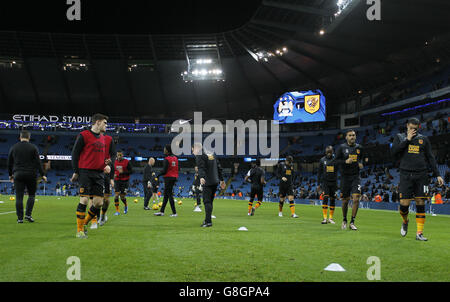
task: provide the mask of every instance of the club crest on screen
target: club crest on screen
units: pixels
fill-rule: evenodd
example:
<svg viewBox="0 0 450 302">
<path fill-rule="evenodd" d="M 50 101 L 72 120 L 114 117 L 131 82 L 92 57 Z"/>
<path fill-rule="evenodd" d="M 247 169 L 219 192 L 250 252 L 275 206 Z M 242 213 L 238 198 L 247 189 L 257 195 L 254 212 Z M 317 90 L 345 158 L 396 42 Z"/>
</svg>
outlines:
<svg viewBox="0 0 450 302">
<path fill-rule="evenodd" d="M 308 95 L 310 96 L 305 96 L 305 111 L 311 114 L 313 114 L 319 110 L 320 108 L 320 95 Z"/>
</svg>

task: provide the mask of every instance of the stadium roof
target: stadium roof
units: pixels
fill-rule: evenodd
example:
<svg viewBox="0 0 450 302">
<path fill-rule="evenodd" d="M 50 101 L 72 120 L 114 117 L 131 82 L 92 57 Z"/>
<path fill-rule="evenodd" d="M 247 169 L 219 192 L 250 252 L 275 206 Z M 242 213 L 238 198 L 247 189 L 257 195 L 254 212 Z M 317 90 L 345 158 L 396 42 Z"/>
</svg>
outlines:
<svg viewBox="0 0 450 302">
<path fill-rule="evenodd" d="M 337 7 L 336 0 L 276 0 L 246 1 L 225 1 L 213 9 L 209 1 L 183 1 L 174 12 L 168 5 L 156 6 L 149 1 L 143 2 L 146 9 L 124 2 L 102 1 L 94 10 L 87 10 L 85 19 L 80 26 L 65 20 L 66 5 L 52 11 L 63 11 L 63 21 L 49 18 L 47 23 L 11 22 L 15 15 L 3 19 L 3 30 L 0 34 L 0 56 L 4 62 L 15 60 L 24 68 L 18 69 L 2 69 L 0 73 L 0 103 L 9 112 L 55 112 L 64 112 L 70 104 L 71 110 L 80 114 L 101 111 L 109 114 L 189 117 L 189 111 L 200 110 L 218 117 L 241 117 L 249 115 L 270 115 L 275 98 L 288 90 L 321 88 L 332 105 L 353 96 L 359 91 L 367 92 L 392 81 L 394 77 L 402 77 L 428 69 L 437 64 L 449 64 L 450 26 L 447 14 L 450 8 L 450 2 L 445 0 L 391 0 L 382 2 L 381 21 L 368 21 L 366 17 L 367 1 L 354 0 L 342 14 L 336 17 Z M 222 83 L 184 83 L 179 76 L 186 68 L 187 48 L 193 45 L 216 45 L 227 81 Z M 62 65 L 77 61 L 87 64 L 90 69 L 83 75 L 62 71 Z M 254 59 L 258 52 L 274 52 L 284 47 L 288 48 L 283 56 L 274 55 L 267 61 Z M 136 64 L 149 69 L 127 73 L 130 64 Z"/>
</svg>

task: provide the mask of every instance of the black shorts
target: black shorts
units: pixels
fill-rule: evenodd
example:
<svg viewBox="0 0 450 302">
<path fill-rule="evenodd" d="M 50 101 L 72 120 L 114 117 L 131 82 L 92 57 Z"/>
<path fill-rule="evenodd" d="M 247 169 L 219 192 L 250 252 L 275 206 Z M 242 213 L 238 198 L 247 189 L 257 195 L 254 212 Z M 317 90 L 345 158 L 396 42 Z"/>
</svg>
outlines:
<svg viewBox="0 0 450 302">
<path fill-rule="evenodd" d="M 324 196 L 335 197 L 335 194 L 337 190 L 337 183 L 335 182 L 324 182 L 322 185 L 323 193 L 324 191 Z"/>
<path fill-rule="evenodd" d="M 102 197 L 104 196 L 104 188 L 105 182 L 104 180 L 105 176 L 103 171 L 85 170 L 80 170 L 79 175 L 79 183 L 80 187 L 79 190 L 80 196 L 85 197 L 91 196 Z"/>
<path fill-rule="evenodd" d="M 129 184 L 128 180 L 115 180 L 114 190 L 115 194 L 127 194 Z"/>
<path fill-rule="evenodd" d="M 361 194 L 361 188 L 359 175 L 343 175 L 341 179 L 340 190 L 341 188 L 342 198 L 347 198 L 354 194 Z"/>
<path fill-rule="evenodd" d="M 104 181 L 104 193 L 105 197 L 107 194 L 107 196 L 111 195 L 111 185 L 110 180 L 111 180 L 110 176 L 105 174 Z"/>
<path fill-rule="evenodd" d="M 429 177 L 428 173 L 424 172 L 410 172 L 400 171 L 399 196 L 400 199 L 424 198 L 428 198 L 429 190 Z"/>
<path fill-rule="evenodd" d="M 260 188 L 256 187 L 252 187 L 251 190 L 250 194 L 250 198 L 256 199 L 255 198 L 256 196 L 258 201 L 262 201 L 263 199 L 263 189 L 261 186 Z"/>
<path fill-rule="evenodd" d="M 280 184 L 279 189 L 279 197 L 281 197 L 283 198 L 287 196 L 293 196 L 294 194 L 293 185 L 291 184 Z"/>
</svg>

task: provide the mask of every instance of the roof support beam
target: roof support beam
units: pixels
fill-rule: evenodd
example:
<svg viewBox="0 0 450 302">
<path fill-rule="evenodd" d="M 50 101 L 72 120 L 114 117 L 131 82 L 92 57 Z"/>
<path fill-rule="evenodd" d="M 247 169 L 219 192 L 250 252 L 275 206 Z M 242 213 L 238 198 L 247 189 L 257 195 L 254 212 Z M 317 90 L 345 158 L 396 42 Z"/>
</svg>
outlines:
<svg viewBox="0 0 450 302">
<path fill-rule="evenodd" d="M 290 32 L 297 32 L 305 29 L 299 26 L 301 25 L 294 25 L 283 23 L 258 19 L 252 19 L 250 22 L 250 24 L 254 24 L 267 26 L 273 28 L 275 28 Z"/>
<path fill-rule="evenodd" d="M 28 59 L 26 59 L 24 54 L 23 51 L 23 45 L 21 41 L 18 37 L 18 35 L 16 31 L 15 33 L 15 37 L 17 41 L 19 48 L 20 53 L 22 58 L 23 58 L 23 64 L 25 68 L 27 74 L 29 78 L 31 86 L 35 95 L 35 100 L 40 107 L 41 103 L 40 97 L 33 77 L 34 76 L 32 76 L 28 61 Z"/>
<path fill-rule="evenodd" d="M 72 108 L 73 104 L 72 98 L 70 92 L 68 82 L 66 75 L 66 73 L 62 70 L 63 64 L 63 63 L 57 54 L 54 45 L 51 33 L 48 33 L 50 44 L 56 60 L 57 64 L 58 71 L 62 79 L 63 84 L 66 95 L 68 101 L 68 105 Z"/>
<path fill-rule="evenodd" d="M 88 59 L 90 63 L 90 70 L 91 68 L 93 74 L 94 80 L 99 96 L 102 107 L 102 111 L 106 113 L 108 109 L 105 99 L 102 92 L 98 75 L 96 71 L 96 67 L 94 61 L 93 61 L 88 47 L 86 41 L 86 35 L 83 34 L 83 42 L 87 55 Z"/>
<path fill-rule="evenodd" d="M 261 65 L 266 72 L 278 83 L 283 90 L 286 90 L 286 87 L 280 80 L 266 65 L 267 64 L 262 63 Z M 252 54 L 254 54 L 245 44 L 244 40 L 237 40 L 238 43 L 254 58 L 255 58 Z M 236 34 L 241 34 L 243 33 L 241 30 L 240 32 L 236 32 Z M 248 38 L 248 35 L 246 31 L 245 33 L 245 37 Z M 257 58 L 256 54 L 255 53 L 256 58 Z"/>
<path fill-rule="evenodd" d="M 132 87 L 131 82 L 131 76 L 129 71 L 128 70 L 128 63 L 126 58 L 124 57 L 123 52 L 120 46 L 119 39 L 117 35 L 115 35 L 115 38 L 120 55 L 123 66 L 122 66 L 125 78 L 127 83 L 126 86 L 127 86 L 131 101 L 132 101 L 133 108 L 133 112 L 138 112 L 136 100 Z"/>
<path fill-rule="evenodd" d="M 162 77 L 159 70 L 160 70 L 160 66 L 154 46 L 154 44 L 153 39 L 151 35 L 149 35 L 149 41 L 151 45 L 151 48 L 153 56 L 155 63 L 155 67 L 157 75 L 158 83 L 158 87 L 160 87 L 161 99 L 161 105 L 165 113 L 166 117 L 169 117 L 171 111 L 170 110 L 170 105 L 168 101 L 167 100 L 164 90 Z"/>
<path fill-rule="evenodd" d="M 297 12 L 304 13 L 312 14 L 322 16 L 328 16 L 333 15 L 334 11 L 325 9 L 321 9 L 299 4 L 280 3 L 275 1 L 267 0 L 263 0 L 263 5 L 277 8 L 289 10 Z"/>
<path fill-rule="evenodd" d="M 260 97 L 258 92 L 251 82 L 247 76 L 244 68 L 234 52 L 231 47 L 228 40 L 225 35 L 226 34 L 223 34 L 223 38 L 225 42 L 228 46 L 243 76 L 250 87 L 257 100 L 258 104 L 258 108 L 260 112 L 262 109 L 262 101 Z M 234 36 L 232 32 L 231 34 L 232 38 L 235 40 L 237 40 Z"/>
</svg>

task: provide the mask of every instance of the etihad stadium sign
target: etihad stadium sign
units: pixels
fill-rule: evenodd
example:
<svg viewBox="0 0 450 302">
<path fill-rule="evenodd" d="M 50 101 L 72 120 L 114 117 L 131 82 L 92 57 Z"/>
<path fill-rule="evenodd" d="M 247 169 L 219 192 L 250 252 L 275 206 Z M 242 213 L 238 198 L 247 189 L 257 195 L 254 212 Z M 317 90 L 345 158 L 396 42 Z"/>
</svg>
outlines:
<svg viewBox="0 0 450 302">
<path fill-rule="evenodd" d="M 91 121 L 91 117 L 85 116 L 69 116 L 63 115 L 65 116 L 51 115 L 32 115 L 20 114 L 16 114 L 11 118 L 15 121 L 22 122 L 52 122 L 75 123 L 90 123 Z"/>
</svg>

